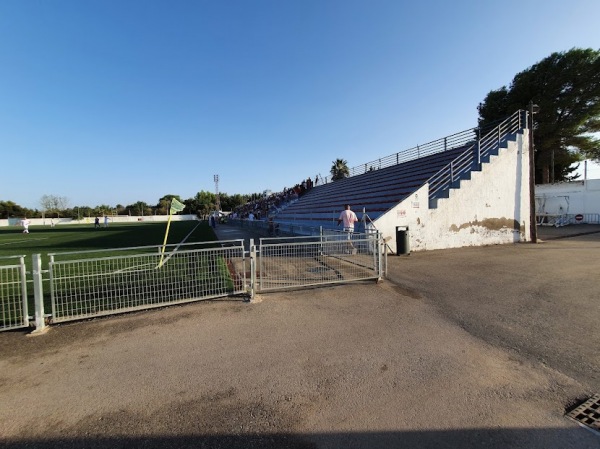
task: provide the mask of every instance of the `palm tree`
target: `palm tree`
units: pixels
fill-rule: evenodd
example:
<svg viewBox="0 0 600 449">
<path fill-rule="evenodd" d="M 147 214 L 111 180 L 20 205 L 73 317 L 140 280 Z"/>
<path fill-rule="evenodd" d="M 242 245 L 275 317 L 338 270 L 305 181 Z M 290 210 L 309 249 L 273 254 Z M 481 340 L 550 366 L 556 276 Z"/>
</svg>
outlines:
<svg viewBox="0 0 600 449">
<path fill-rule="evenodd" d="M 348 177 L 350 173 L 347 165 L 347 161 L 339 158 L 334 161 L 330 171 L 333 181 L 335 181 L 346 178 Z"/>
</svg>

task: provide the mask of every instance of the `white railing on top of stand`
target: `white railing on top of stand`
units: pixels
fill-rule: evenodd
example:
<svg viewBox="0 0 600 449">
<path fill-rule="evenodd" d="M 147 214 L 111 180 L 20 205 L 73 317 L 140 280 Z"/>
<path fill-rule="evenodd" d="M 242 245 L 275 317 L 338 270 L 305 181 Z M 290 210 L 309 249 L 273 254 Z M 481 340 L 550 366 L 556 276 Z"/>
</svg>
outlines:
<svg viewBox="0 0 600 449">
<path fill-rule="evenodd" d="M 396 153 L 350 168 L 348 177 L 360 175 L 372 170 L 376 170 L 401 164 L 405 162 L 434 154 L 439 153 L 455 148 L 463 146 L 475 140 L 477 133 L 476 129 L 471 128 L 430 142 Z M 320 181 L 319 185 L 328 183 L 332 181 L 332 176 L 326 176 Z"/>
</svg>

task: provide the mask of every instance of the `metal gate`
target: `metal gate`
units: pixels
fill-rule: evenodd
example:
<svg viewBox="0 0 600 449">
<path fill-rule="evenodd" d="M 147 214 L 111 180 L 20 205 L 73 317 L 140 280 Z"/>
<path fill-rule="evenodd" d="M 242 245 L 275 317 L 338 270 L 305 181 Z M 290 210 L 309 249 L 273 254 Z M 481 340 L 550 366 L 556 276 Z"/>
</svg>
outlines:
<svg viewBox="0 0 600 449">
<path fill-rule="evenodd" d="M 26 281 L 25 256 L 9 256 L 0 258 L 0 331 L 25 327 L 29 326 L 27 296 L 27 285 Z"/>
<path fill-rule="evenodd" d="M 383 254 L 379 236 L 375 234 L 360 234 L 352 235 L 338 234 L 330 235 L 286 238 L 262 238 L 258 247 L 253 250 L 257 254 L 258 266 L 256 277 L 259 292 L 275 290 L 368 280 L 377 280 L 383 278 Z"/>
<path fill-rule="evenodd" d="M 378 234 L 323 234 L 319 236 L 301 237 L 263 238 L 258 246 L 250 242 L 250 267 L 247 267 L 244 240 L 237 240 L 176 245 L 164 254 L 158 246 L 49 254 L 48 270 L 42 269 L 41 254 L 33 254 L 31 271 L 36 333 L 45 331 L 47 322 L 54 323 L 165 306 L 181 303 L 238 295 L 253 295 L 258 292 L 369 280 L 378 280 L 383 277 L 385 260 L 384 246 Z M 0 258 L 0 331 L 30 326 L 25 255 Z M 51 314 L 45 315 L 45 300 L 51 305 Z"/>
</svg>

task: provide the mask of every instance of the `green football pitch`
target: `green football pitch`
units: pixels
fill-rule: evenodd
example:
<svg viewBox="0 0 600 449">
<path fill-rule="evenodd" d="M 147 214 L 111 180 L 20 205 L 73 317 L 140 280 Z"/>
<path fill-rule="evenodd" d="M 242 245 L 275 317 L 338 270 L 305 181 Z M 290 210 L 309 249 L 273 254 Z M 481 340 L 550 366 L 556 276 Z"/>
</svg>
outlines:
<svg viewBox="0 0 600 449">
<path fill-rule="evenodd" d="M 17 256 L 24 255 L 27 267 L 31 267 L 31 255 L 36 254 L 41 254 L 43 263 L 47 261 L 47 255 L 57 253 L 102 250 L 102 257 L 124 254 L 118 248 L 124 248 L 150 246 L 158 246 L 163 244 L 167 226 L 166 222 L 145 223 L 129 223 L 117 224 L 111 223 L 109 227 L 96 228 L 92 225 L 59 225 L 54 227 L 46 226 L 29 226 L 30 234 L 23 234 L 21 227 L 13 226 L 0 228 L 0 263 L 6 263 L 12 259 L 3 259 L 4 256 Z M 206 222 L 190 221 L 172 221 L 170 226 L 167 245 L 175 245 L 182 242 L 193 243 L 216 241 L 217 239 L 212 229 Z"/>
<path fill-rule="evenodd" d="M 224 256 L 220 253 L 206 253 L 201 257 L 171 257 L 181 250 L 202 248 L 221 247 L 212 229 L 206 222 L 190 221 L 177 221 L 170 224 L 162 271 L 156 271 L 157 251 L 161 251 L 167 228 L 167 222 L 113 224 L 106 228 L 96 228 L 92 225 L 30 226 L 30 234 L 23 234 L 20 227 L 0 228 L 0 266 L 13 266 L 18 263 L 14 256 L 24 256 L 26 271 L 32 273 L 33 255 L 41 254 L 42 269 L 47 269 L 51 254 L 57 260 L 90 259 L 84 268 L 69 263 L 70 271 L 68 275 L 79 282 L 54 285 L 55 293 L 69 296 L 71 287 L 75 284 L 79 295 L 89 299 L 72 303 L 70 314 L 78 314 L 114 309 L 116 303 L 127 302 L 128 307 L 135 307 L 148 302 L 148 298 L 133 294 L 126 288 L 135 281 L 137 290 L 147 289 L 154 294 L 158 292 L 172 301 L 183 299 L 192 296 L 207 296 L 233 292 L 234 286 Z M 116 259 L 124 264 L 150 261 L 153 269 L 148 270 L 146 266 L 134 266 L 112 272 L 105 270 L 104 262 L 97 264 L 93 261 L 104 261 Z M 9 306 L 0 308 L 0 327 L 12 322 L 20 322 L 19 309 Z M 12 289 L 19 289 L 19 285 L 11 282 L 0 285 L 0 299 L 16 297 Z M 42 291 L 46 310 L 51 310 L 49 279 L 44 275 Z M 26 290 L 29 311 L 34 310 L 33 285 Z M 136 275 L 127 277 L 131 271 Z M 116 292 L 125 292 L 119 297 Z M 83 278 L 86 286 L 81 287 Z M 95 300 L 89 300 L 90 294 Z"/>
</svg>

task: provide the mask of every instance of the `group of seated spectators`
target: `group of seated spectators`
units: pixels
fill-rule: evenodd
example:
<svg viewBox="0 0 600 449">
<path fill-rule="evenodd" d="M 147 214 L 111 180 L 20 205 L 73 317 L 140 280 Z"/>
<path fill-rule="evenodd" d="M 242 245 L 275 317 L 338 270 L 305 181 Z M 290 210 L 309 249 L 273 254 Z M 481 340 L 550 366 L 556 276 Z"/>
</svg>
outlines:
<svg viewBox="0 0 600 449">
<path fill-rule="evenodd" d="M 268 195 L 249 201 L 245 204 L 234 209 L 231 218 L 236 219 L 259 220 L 266 219 L 271 215 L 275 214 L 297 200 L 320 182 L 318 174 L 313 182 L 310 177 L 291 188 L 284 188 L 282 192 L 275 193 Z"/>
</svg>

